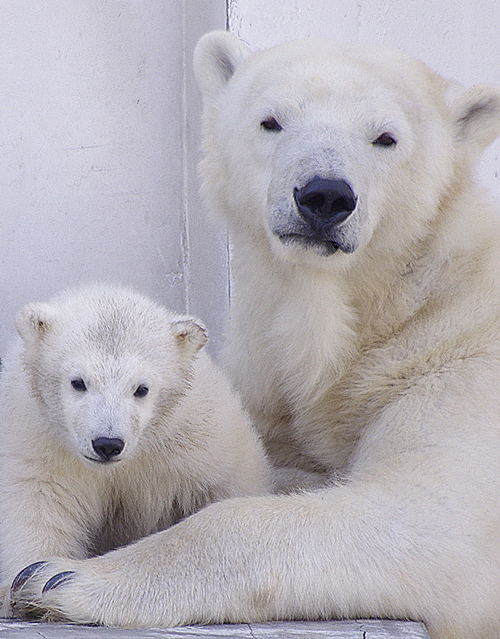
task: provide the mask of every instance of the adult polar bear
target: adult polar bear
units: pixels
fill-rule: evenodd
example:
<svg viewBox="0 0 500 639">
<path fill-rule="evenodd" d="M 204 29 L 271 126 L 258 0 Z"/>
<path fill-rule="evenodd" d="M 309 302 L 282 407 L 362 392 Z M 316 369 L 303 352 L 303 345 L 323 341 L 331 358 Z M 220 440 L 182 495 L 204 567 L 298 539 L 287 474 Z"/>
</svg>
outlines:
<svg viewBox="0 0 500 639">
<path fill-rule="evenodd" d="M 500 132 L 500 91 L 486 86 L 467 90 L 434 74 L 419 62 L 395 52 L 307 39 L 251 55 L 244 43 L 225 33 L 211 33 L 199 41 L 194 64 L 205 102 L 204 193 L 229 225 L 234 246 L 235 298 L 227 359 L 241 393 L 279 462 L 325 471 L 336 478 L 331 488 L 313 493 L 237 499 L 212 505 L 170 529 L 102 557 L 80 562 L 54 559 L 31 578 L 21 574 L 12 595 L 19 605 L 25 600 L 77 621 L 136 626 L 342 616 L 408 617 L 425 621 L 433 639 L 500 638 L 500 228 L 490 201 L 474 182 L 473 169 L 481 152 Z M 50 577 L 61 571 L 75 572 L 61 587 L 41 589 Z"/>
</svg>

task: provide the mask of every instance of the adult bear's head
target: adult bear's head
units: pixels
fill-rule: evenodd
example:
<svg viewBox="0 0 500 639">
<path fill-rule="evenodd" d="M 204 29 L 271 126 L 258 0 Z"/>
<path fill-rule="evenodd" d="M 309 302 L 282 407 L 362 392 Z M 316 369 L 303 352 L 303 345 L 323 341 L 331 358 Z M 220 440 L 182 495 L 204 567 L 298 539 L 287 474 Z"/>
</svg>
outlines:
<svg viewBox="0 0 500 639">
<path fill-rule="evenodd" d="M 237 38 L 225 32 L 213 32 L 200 39 L 195 54 L 195 73 L 204 97 L 204 129 L 203 192 L 212 210 L 226 219 L 236 240 L 270 247 L 273 253 L 284 260 L 328 269 L 350 264 L 362 250 L 381 260 L 425 235 L 445 202 L 460 190 L 460 181 L 470 172 L 481 152 L 500 132 L 500 92 L 495 87 L 481 86 L 468 90 L 437 75 L 420 62 L 394 50 L 308 39 L 284 44 L 255 54 Z"/>
</svg>

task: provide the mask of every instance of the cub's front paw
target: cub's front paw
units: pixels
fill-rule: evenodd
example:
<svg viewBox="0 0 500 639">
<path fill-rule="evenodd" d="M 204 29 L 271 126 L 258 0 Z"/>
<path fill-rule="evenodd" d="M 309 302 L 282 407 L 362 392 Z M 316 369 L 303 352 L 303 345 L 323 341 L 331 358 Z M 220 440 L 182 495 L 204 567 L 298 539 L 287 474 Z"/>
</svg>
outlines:
<svg viewBox="0 0 500 639">
<path fill-rule="evenodd" d="M 85 590 L 80 582 L 81 578 L 78 571 L 81 567 L 78 561 L 60 559 L 62 560 L 45 561 L 32 564 L 23 569 L 15 578 L 10 589 L 10 602 L 14 616 L 31 619 L 36 618 L 46 620 L 70 620 L 82 623 L 98 623 L 98 620 L 91 619 L 88 614 L 80 618 L 82 594 Z M 76 589 L 69 587 L 73 580 Z M 84 602 L 83 607 L 87 609 Z"/>
</svg>

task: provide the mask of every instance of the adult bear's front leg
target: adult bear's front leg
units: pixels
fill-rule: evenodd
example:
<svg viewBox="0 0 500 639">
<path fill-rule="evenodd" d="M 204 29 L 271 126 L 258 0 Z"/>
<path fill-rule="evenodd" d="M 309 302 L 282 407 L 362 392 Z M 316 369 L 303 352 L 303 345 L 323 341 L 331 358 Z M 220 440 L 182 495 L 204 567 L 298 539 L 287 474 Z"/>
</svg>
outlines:
<svg viewBox="0 0 500 639">
<path fill-rule="evenodd" d="M 57 558 L 28 567 L 17 576 L 12 588 L 11 599 L 16 615 L 29 617 L 38 616 L 53 619 L 68 619 L 75 622 L 127 627 L 170 626 L 199 623 L 254 621 L 292 616 L 304 606 L 286 595 L 288 604 L 284 609 L 280 602 L 298 578 L 303 581 L 307 575 L 299 575 L 294 569 L 300 565 L 301 574 L 312 561 L 323 569 L 310 575 L 312 583 L 322 584 L 325 562 L 316 556 L 315 544 L 303 538 L 297 546 L 294 500 L 298 497 L 269 496 L 260 498 L 231 499 L 212 505 L 171 528 L 99 557 L 83 560 Z M 304 504 L 303 517 L 310 520 L 308 512 L 318 508 Z M 301 555 L 305 547 L 310 557 L 298 562 L 297 549 Z"/>
<path fill-rule="evenodd" d="M 68 619 L 76 622 L 128 627 L 171 626 L 193 623 L 253 620 L 275 618 L 277 594 L 282 588 L 281 578 L 293 579 L 288 563 L 291 558 L 289 545 L 293 537 L 292 526 L 281 535 L 275 551 L 270 551 L 276 537 L 268 529 L 280 497 L 266 497 L 228 500 L 209 507 L 171 528 L 99 557 L 83 560 L 58 558 L 33 565 L 20 573 L 12 584 L 11 601 L 16 615 L 30 617 L 35 615 L 53 619 Z"/>
<path fill-rule="evenodd" d="M 84 560 L 56 559 L 36 565 L 17 576 L 12 589 L 12 604 L 17 615 L 31 617 L 35 614 L 48 618 L 126 627 L 171 626 L 200 623 L 245 622 L 292 618 L 315 618 L 362 614 L 368 607 L 359 598 L 361 568 L 355 567 L 351 579 L 345 573 L 353 571 L 352 566 L 341 567 L 344 561 L 365 563 L 370 550 L 361 543 L 358 533 L 349 541 L 350 522 L 358 509 L 356 520 L 368 528 L 372 526 L 365 498 L 354 504 L 343 486 L 318 493 L 233 499 L 214 504 L 169 529 L 102 556 Z M 346 543 L 360 547 L 358 552 L 349 552 L 341 547 Z M 385 557 L 372 563 L 384 563 L 391 551 L 384 551 Z M 386 579 L 386 596 L 387 600 L 390 579 Z M 366 529 L 364 536 L 368 541 L 371 531 Z"/>
<path fill-rule="evenodd" d="M 58 559 L 40 564 L 17 577 L 12 590 L 12 602 L 15 612 L 23 617 L 37 615 L 77 622 L 127 627 L 175 626 L 196 623 L 249 622 L 298 618 L 372 617 L 409 618 L 428 622 L 433 639 L 465 639 L 479 612 L 477 604 L 468 608 L 467 600 L 483 589 L 484 557 L 479 556 L 472 539 L 466 539 L 469 552 L 464 554 L 464 540 L 452 539 L 459 527 L 441 512 L 429 526 L 428 514 L 436 509 L 436 501 L 425 503 L 430 492 L 414 490 L 406 502 L 393 498 L 380 485 L 354 482 L 315 493 L 226 500 L 210 506 L 169 529 L 99 557 L 83 560 Z M 413 504 L 415 497 L 425 498 Z"/>
</svg>

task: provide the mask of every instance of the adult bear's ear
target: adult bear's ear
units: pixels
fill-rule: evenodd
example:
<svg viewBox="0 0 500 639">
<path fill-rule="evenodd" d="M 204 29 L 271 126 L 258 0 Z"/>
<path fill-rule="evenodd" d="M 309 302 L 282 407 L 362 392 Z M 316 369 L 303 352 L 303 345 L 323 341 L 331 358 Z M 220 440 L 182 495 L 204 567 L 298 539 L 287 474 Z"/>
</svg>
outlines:
<svg viewBox="0 0 500 639">
<path fill-rule="evenodd" d="M 250 53 L 249 47 L 242 41 L 235 36 L 224 31 L 213 31 L 203 36 L 199 41 L 194 52 L 194 73 L 201 91 L 206 97 L 217 95 L 229 81 L 237 67 Z"/>
<path fill-rule="evenodd" d="M 500 88 L 491 85 L 484 84 L 474 86 L 468 89 L 455 85 L 448 95 L 448 102 L 453 114 L 455 122 L 456 137 L 458 141 L 467 145 L 470 151 L 475 151 L 478 155 L 500 135 Z"/>
<path fill-rule="evenodd" d="M 183 319 L 183 320 L 172 322 L 172 328 L 177 344 L 180 349 L 193 355 L 205 345 L 208 340 L 208 336 L 206 330 L 199 322 L 192 319 Z"/>
<path fill-rule="evenodd" d="M 45 303 L 31 303 L 22 308 L 19 312 L 16 318 L 16 330 L 25 342 L 30 342 L 37 338 L 43 338 L 50 329 L 53 324 L 55 317 L 55 312 L 52 306 Z"/>
</svg>

